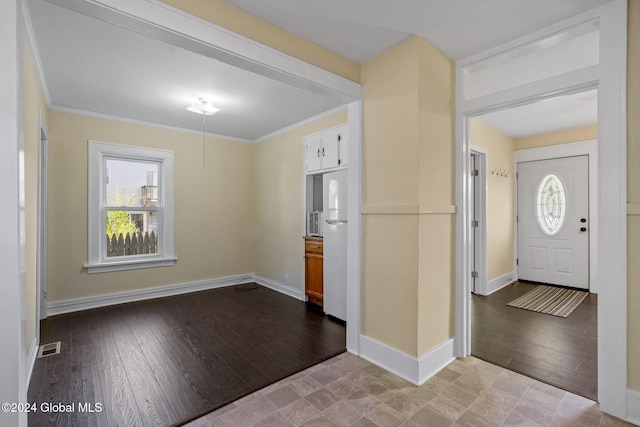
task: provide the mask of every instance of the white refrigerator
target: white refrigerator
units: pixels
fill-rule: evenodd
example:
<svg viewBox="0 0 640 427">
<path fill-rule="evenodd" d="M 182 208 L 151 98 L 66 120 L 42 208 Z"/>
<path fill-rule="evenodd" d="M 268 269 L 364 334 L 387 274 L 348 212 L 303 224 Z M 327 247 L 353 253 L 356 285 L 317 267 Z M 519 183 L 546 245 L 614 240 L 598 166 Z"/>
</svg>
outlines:
<svg viewBox="0 0 640 427">
<path fill-rule="evenodd" d="M 334 172 L 323 174 L 323 212 L 325 223 L 323 227 L 324 254 L 323 265 L 324 284 L 323 295 L 323 303 L 325 313 L 346 322 L 347 268 L 347 179 L 347 170 L 342 170 Z"/>
</svg>

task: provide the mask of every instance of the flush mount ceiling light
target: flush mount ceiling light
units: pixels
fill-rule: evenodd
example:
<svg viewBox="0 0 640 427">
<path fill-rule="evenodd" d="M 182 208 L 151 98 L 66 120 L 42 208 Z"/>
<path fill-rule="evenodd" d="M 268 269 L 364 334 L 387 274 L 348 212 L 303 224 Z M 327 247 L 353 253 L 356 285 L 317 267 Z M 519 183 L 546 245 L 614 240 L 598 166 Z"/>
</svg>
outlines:
<svg viewBox="0 0 640 427">
<path fill-rule="evenodd" d="M 207 100 L 203 98 L 199 98 L 198 102 L 195 102 L 186 108 L 189 111 L 200 114 L 207 115 L 212 115 L 221 110 L 214 106 L 212 102 Z"/>
<path fill-rule="evenodd" d="M 215 114 L 217 112 L 221 110 L 214 106 L 212 102 L 205 99 L 201 97 L 197 102 L 195 102 L 186 108 L 186 110 L 202 115 L 203 119 L 202 150 L 203 148 L 203 166 L 207 167 L 206 166 L 206 116 Z"/>
</svg>

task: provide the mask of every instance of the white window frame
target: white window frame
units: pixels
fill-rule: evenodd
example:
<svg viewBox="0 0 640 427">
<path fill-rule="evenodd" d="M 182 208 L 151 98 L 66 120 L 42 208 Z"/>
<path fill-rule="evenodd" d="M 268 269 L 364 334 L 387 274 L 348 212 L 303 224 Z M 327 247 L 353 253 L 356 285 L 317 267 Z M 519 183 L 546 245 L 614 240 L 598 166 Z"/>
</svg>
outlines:
<svg viewBox="0 0 640 427">
<path fill-rule="evenodd" d="M 109 143 L 89 140 L 88 146 L 88 262 L 84 265 L 89 274 L 107 272 L 174 265 L 177 259 L 174 254 L 174 218 L 173 155 L 172 151 Z M 105 217 L 107 208 L 104 195 L 105 160 L 114 158 L 130 161 L 151 162 L 159 164 L 158 181 L 159 218 L 158 229 L 158 253 L 139 256 L 108 258 L 106 254 L 106 242 Z"/>
</svg>

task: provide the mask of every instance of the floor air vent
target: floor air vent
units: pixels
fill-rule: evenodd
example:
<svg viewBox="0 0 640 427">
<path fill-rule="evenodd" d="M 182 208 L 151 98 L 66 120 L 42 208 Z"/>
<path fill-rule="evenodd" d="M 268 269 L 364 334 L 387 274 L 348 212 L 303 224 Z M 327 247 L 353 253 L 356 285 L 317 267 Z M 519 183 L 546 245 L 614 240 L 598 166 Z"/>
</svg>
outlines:
<svg viewBox="0 0 640 427">
<path fill-rule="evenodd" d="M 61 342 L 60 341 L 56 342 L 42 345 L 39 348 L 38 354 L 37 358 L 41 358 L 57 354 L 61 353 L 60 352 Z"/>
</svg>

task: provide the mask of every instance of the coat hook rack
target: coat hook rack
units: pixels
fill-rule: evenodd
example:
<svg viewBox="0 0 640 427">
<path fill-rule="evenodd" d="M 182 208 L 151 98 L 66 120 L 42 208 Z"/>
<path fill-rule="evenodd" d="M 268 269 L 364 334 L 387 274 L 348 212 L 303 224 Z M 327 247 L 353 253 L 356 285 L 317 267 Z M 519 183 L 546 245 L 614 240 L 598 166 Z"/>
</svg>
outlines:
<svg viewBox="0 0 640 427">
<path fill-rule="evenodd" d="M 510 172 L 508 169 L 505 169 L 495 168 L 491 170 L 491 174 L 496 176 L 499 177 L 506 178 L 509 176 Z"/>
</svg>

